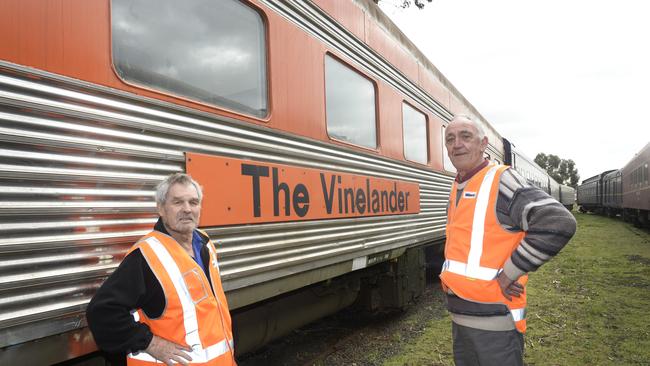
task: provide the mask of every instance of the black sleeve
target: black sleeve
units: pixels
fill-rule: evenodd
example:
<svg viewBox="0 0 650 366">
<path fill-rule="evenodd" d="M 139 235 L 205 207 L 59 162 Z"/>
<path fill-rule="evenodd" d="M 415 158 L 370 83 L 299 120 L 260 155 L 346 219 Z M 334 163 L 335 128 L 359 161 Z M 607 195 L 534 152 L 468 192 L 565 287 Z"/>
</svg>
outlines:
<svg viewBox="0 0 650 366">
<path fill-rule="evenodd" d="M 103 350 L 110 353 L 127 353 L 141 351 L 148 346 L 153 336 L 148 326 L 142 323 L 136 322 L 131 314 L 133 309 L 142 309 L 150 317 L 155 318 L 161 315 L 165 305 L 165 299 L 161 286 L 139 250 L 135 250 L 126 256 L 112 275 L 104 282 L 90 302 L 87 308 L 87 315 L 88 324 L 97 345 Z"/>
</svg>

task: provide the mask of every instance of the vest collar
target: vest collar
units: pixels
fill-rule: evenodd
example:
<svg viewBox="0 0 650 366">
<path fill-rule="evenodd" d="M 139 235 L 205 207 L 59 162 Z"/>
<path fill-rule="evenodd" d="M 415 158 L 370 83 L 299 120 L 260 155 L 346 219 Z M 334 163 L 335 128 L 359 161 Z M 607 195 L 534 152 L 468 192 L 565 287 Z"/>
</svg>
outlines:
<svg viewBox="0 0 650 366">
<path fill-rule="evenodd" d="M 166 229 L 163 222 L 161 217 L 159 217 L 155 225 L 154 226 L 154 230 L 157 231 L 158 231 L 166 235 L 171 237 L 171 236 Z"/>
<path fill-rule="evenodd" d="M 489 162 L 486 158 L 482 163 L 473 169 L 461 179 L 459 175 L 457 175 L 455 179 L 457 183 L 462 183 L 467 181 L 470 179 L 481 170 L 486 167 L 489 163 Z"/>
<path fill-rule="evenodd" d="M 164 222 L 163 224 L 162 218 L 159 217 L 153 229 L 161 233 L 173 238 L 168 232 L 165 227 Z M 205 245 L 209 239 L 201 230 L 194 230 L 195 233 L 198 233 L 201 238 L 202 244 L 203 245 Z"/>
</svg>

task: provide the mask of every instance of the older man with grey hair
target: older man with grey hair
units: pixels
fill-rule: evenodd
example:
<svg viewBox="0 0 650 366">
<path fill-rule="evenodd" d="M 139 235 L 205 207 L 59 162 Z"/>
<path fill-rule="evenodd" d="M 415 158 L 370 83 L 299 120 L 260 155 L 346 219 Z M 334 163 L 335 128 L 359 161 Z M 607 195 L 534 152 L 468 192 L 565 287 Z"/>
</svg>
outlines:
<svg viewBox="0 0 650 366">
<path fill-rule="evenodd" d="M 215 248 L 207 234 L 197 228 L 200 216 L 202 197 L 201 186 L 188 175 L 176 172 L 158 185 L 156 195 L 157 209 L 160 217 L 152 232 L 141 238 L 130 250 L 120 265 L 95 294 L 87 309 L 88 324 L 98 346 L 110 354 L 124 354 L 128 365 L 153 365 L 160 362 L 170 365 L 175 364 L 235 365 L 233 339 L 230 316 L 225 295 L 221 284 Z"/>
<path fill-rule="evenodd" d="M 457 176 L 452 186 L 448 207 L 445 252 L 445 260 L 440 276 L 452 322 L 454 360 L 457 366 L 482 366 L 523 365 L 524 335 L 526 328 L 526 291 L 527 273 L 535 270 L 554 256 L 566 245 L 577 229 L 575 219 L 563 206 L 538 187 L 530 185 L 512 168 L 491 163 L 483 157 L 489 141 L 481 125 L 467 116 L 456 116 L 445 129 L 445 144 L 450 160 L 457 170 Z"/>
</svg>

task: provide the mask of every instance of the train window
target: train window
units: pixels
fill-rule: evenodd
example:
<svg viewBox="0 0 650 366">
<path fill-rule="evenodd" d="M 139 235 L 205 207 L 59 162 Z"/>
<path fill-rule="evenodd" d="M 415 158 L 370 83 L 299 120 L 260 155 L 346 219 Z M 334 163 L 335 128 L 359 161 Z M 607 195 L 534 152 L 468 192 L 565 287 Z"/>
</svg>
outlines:
<svg viewBox="0 0 650 366">
<path fill-rule="evenodd" d="M 257 117 L 267 116 L 268 107 L 266 65 L 265 24 L 258 12 L 236 0 L 197 0 L 190 2 L 181 2 L 174 0 L 112 0 L 111 7 L 113 61 L 116 72 L 125 81 L 166 92 L 200 102 L 225 108 Z"/>
<path fill-rule="evenodd" d="M 325 63 L 326 115 L 327 125 L 327 131 L 330 137 L 354 144 L 370 148 L 377 148 L 376 119 L 376 93 L 374 83 L 354 70 L 326 54 Z"/>
<path fill-rule="evenodd" d="M 404 154 L 406 159 L 412 161 L 423 164 L 428 164 L 428 145 L 427 120 L 425 115 L 409 105 L 403 102 L 403 136 Z"/>
<path fill-rule="evenodd" d="M 441 144 L 443 152 L 443 167 L 446 171 L 456 173 L 457 171 L 455 167 L 453 165 L 448 155 L 448 153 L 445 147 L 446 146 L 445 137 L 445 130 L 446 126 L 442 126 L 441 140 Z"/>
</svg>

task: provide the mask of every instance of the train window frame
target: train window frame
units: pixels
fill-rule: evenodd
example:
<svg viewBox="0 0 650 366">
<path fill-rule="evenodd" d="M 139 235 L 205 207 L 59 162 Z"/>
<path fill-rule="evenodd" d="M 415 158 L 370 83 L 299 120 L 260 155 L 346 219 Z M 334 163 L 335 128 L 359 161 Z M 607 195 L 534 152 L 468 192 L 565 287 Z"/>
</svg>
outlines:
<svg viewBox="0 0 650 366">
<path fill-rule="evenodd" d="M 402 150 L 404 159 L 410 162 L 426 166 L 430 163 L 430 153 L 429 155 L 430 147 L 429 137 L 430 133 L 429 126 L 430 124 L 428 115 L 417 108 L 412 104 L 403 99 L 402 104 L 402 140 L 403 148 Z M 423 119 L 425 129 L 424 134 L 426 161 L 420 161 L 411 159 L 407 156 L 406 143 L 406 128 L 405 111 L 405 107 L 410 109 L 414 112 L 418 113 L 424 117 L 424 121 Z"/>
<path fill-rule="evenodd" d="M 380 147 L 379 103 L 378 86 L 375 80 L 370 77 L 356 67 L 331 52 L 325 52 L 323 59 L 324 93 L 325 115 L 326 134 L 331 141 L 375 152 L 379 152 Z M 374 95 L 373 99 L 374 124 L 375 142 L 375 146 L 370 146 L 359 143 L 355 141 L 347 140 L 333 135 L 330 131 L 329 115 L 331 115 L 328 111 L 328 99 L 331 100 L 328 96 L 328 84 L 327 61 L 328 59 L 354 74 L 358 76 L 362 79 L 368 81 L 372 87 Z"/>
<path fill-rule="evenodd" d="M 261 86 L 263 86 L 263 99 L 265 109 L 259 109 L 264 112 L 258 114 L 245 110 L 234 108 L 230 105 L 214 103 L 180 93 L 179 92 L 125 77 L 120 71 L 115 60 L 114 33 L 114 23 L 113 2 L 121 0 L 109 0 L 109 16 L 110 20 L 109 35 L 110 55 L 109 53 L 111 67 L 114 74 L 119 80 L 125 84 L 138 89 L 162 95 L 205 107 L 218 110 L 253 119 L 262 122 L 269 122 L 272 108 L 270 58 L 269 45 L 270 41 L 269 34 L 269 21 L 263 10 L 250 1 L 231 0 L 232 2 L 252 11 L 256 15 L 260 25 L 259 29 L 262 33 L 259 37 L 262 47 L 260 47 L 260 61 L 264 65 L 259 65 Z M 224 98 L 222 96 L 215 94 L 212 96 Z M 255 110 L 253 107 L 248 110 Z"/>
</svg>

